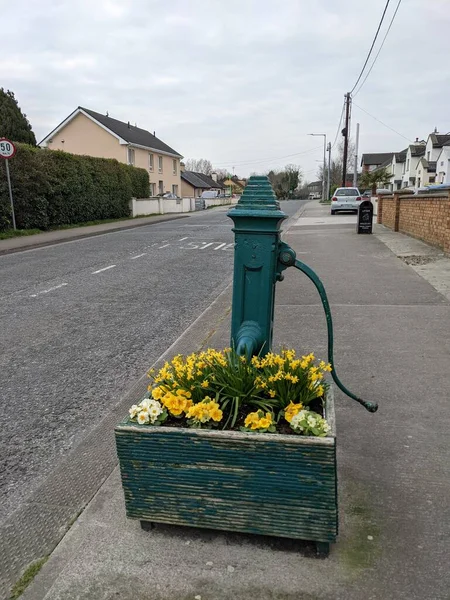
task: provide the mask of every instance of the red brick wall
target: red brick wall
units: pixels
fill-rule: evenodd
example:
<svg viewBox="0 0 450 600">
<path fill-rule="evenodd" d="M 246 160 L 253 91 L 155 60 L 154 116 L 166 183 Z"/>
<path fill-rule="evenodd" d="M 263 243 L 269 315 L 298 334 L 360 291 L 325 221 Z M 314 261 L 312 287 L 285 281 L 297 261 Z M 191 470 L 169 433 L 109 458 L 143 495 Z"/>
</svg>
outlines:
<svg viewBox="0 0 450 600">
<path fill-rule="evenodd" d="M 394 203 L 394 199 L 390 197 L 383 197 L 382 202 L 382 224 L 392 229 L 394 228 L 394 218 L 395 214 Z"/>
<path fill-rule="evenodd" d="M 382 207 L 381 224 L 395 230 L 396 205 L 396 198 L 398 198 L 398 231 L 413 236 L 438 247 L 442 248 L 446 251 L 450 251 L 450 195 L 444 196 L 429 195 L 411 196 L 397 196 L 393 197 L 382 197 Z"/>
<path fill-rule="evenodd" d="M 449 197 L 415 197 L 411 199 L 407 198 L 400 198 L 399 225 L 399 231 L 421 239 L 429 243 L 442 248 L 448 243 L 450 245 L 450 231 L 448 228 L 449 206 Z"/>
</svg>

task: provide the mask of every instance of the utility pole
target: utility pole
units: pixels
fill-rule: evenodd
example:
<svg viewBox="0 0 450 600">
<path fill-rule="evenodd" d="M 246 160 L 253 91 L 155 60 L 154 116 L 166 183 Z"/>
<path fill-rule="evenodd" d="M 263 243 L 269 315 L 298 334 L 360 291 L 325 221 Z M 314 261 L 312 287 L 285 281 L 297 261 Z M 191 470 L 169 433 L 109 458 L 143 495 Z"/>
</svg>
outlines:
<svg viewBox="0 0 450 600">
<path fill-rule="evenodd" d="M 357 123 L 356 128 L 356 141 L 355 146 L 354 165 L 353 186 L 353 187 L 357 187 L 357 178 L 358 158 L 359 136 L 359 129 L 360 125 L 361 124 Z"/>
<path fill-rule="evenodd" d="M 330 188 L 331 168 L 331 143 L 329 142 L 327 146 L 328 156 L 327 180 L 327 193 L 326 200 L 329 200 L 330 196 Z"/>
<path fill-rule="evenodd" d="M 347 166 L 348 148 L 349 126 L 349 118 L 351 97 L 350 93 L 345 94 L 346 101 L 346 105 L 345 124 L 342 134 L 344 137 L 343 167 L 342 187 L 346 187 Z"/>
</svg>

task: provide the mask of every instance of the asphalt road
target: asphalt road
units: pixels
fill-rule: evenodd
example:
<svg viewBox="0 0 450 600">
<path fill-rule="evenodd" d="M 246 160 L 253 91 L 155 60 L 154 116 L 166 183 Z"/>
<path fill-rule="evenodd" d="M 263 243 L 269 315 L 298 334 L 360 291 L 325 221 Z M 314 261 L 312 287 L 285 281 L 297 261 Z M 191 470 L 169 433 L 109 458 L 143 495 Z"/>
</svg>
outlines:
<svg viewBox="0 0 450 600">
<path fill-rule="evenodd" d="M 0 315 L 1 323 L 0 354 L 0 522 L 30 494 L 55 465 L 100 421 L 153 362 L 162 354 L 220 293 L 231 279 L 233 262 L 233 236 L 226 210 L 217 209 L 192 215 L 187 218 L 21 252 L 0 257 Z M 288 216 L 294 214 L 305 202 L 291 201 L 281 204 Z"/>
</svg>

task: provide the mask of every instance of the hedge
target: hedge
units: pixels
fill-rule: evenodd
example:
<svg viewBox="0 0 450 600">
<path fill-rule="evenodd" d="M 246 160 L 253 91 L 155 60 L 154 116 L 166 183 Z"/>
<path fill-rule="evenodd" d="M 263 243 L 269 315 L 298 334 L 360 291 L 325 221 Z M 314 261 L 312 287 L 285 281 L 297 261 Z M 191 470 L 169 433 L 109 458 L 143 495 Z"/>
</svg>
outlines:
<svg viewBox="0 0 450 600">
<path fill-rule="evenodd" d="M 22 229 L 47 229 L 61 225 L 79 223 L 94 220 L 128 217 L 130 213 L 129 201 L 133 197 L 143 198 L 149 196 L 149 178 L 146 170 L 119 163 L 117 160 L 75 155 L 60 151 L 45 150 L 24 144 L 17 144 L 17 154 L 9 163 L 17 228 Z M 4 161 L 0 161 L 0 230 L 10 229 L 11 225 L 11 213 Z"/>
</svg>

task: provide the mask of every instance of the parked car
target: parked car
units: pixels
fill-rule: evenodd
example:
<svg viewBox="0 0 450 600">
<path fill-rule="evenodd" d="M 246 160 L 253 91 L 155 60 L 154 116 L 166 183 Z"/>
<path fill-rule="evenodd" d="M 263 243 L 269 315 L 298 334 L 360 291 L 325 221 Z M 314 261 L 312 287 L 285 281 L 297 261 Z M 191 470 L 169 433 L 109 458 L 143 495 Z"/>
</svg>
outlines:
<svg viewBox="0 0 450 600">
<path fill-rule="evenodd" d="M 372 193 L 371 190 L 365 190 L 362 194 L 362 198 L 366 198 L 370 199 L 372 197 Z"/>
<path fill-rule="evenodd" d="M 173 199 L 177 199 L 178 197 L 177 195 L 171 192 L 166 192 L 164 193 L 159 193 L 158 196 L 164 198 Z"/>
<path fill-rule="evenodd" d="M 359 189 L 354 187 L 345 187 L 336 189 L 332 198 L 331 209 L 331 215 L 335 214 L 339 211 L 353 211 L 358 212 L 359 206 L 362 198 Z"/>
</svg>

